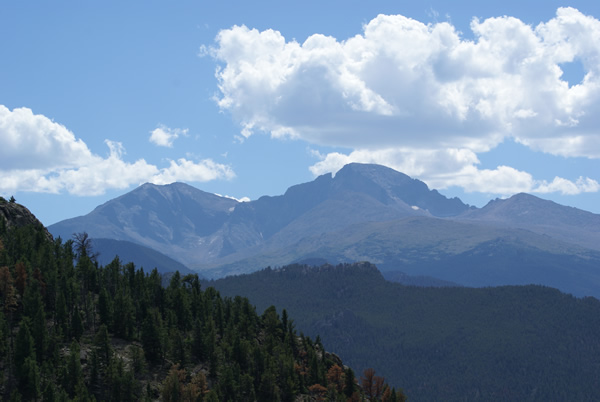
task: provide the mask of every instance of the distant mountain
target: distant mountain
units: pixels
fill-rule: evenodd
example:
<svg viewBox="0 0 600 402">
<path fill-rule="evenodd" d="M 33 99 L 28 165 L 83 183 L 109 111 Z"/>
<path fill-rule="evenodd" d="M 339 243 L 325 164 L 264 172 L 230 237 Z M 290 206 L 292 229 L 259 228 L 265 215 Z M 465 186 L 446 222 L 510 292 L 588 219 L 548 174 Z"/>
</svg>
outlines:
<svg viewBox="0 0 600 402">
<path fill-rule="evenodd" d="M 389 271 L 385 272 L 382 272 L 382 274 L 387 281 L 394 282 L 404 285 L 408 286 L 427 287 L 458 287 L 462 286 L 453 282 L 447 281 L 442 280 L 428 276 L 423 275 L 413 276 L 407 274 L 401 271 Z"/>
<path fill-rule="evenodd" d="M 567 242 L 573 243 L 600 251 L 600 215 L 595 214 L 572 207 L 568 207 L 524 193 L 519 193 L 505 200 L 499 199 L 493 200 L 481 209 L 472 209 L 462 215 L 461 219 L 510 227 L 522 228 Z"/>
<path fill-rule="evenodd" d="M 413 277 L 426 276 L 466 286 L 492 286 L 516 284 L 539 284 L 554 287 L 578 296 L 594 296 L 600 298 L 600 252 L 584 248 L 525 230 L 483 225 L 479 223 L 424 217 L 410 217 L 386 222 L 374 222 L 351 225 L 337 231 L 305 237 L 289 247 L 268 249 L 263 253 L 222 265 L 207 272 L 215 278 L 255 271 L 267 266 L 276 267 L 286 265 L 288 261 L 305 261 L 310 258 L 320 258 L 335 263 L 342 262 L 369 261 L 376 264 L 383 271 L 400 271 Z"/>
<path fill-rule="evenodd" d="M 578 299 L 549 288 L 538 286 L 512 286 L 489 288 L 446 287 L 428 288 L 406 286 L 385 281 L 376 267 L 368 263 L 316 266 L 294 265 L 206 282 L 204 286 L 213 286 L 224 296 L 243 295 L 261 311 L 273 304 L 287 310 L 299 330 L 311 336 L 317 335 L 357 373 L 371 366 L 392 385 L 402 387 L 410 400 L 422 401 L 573 400 L 590 401 L 600 399 L 600 339 L 597 335 L 600 330 L 600 302 L 594 298 Z"/>
<path fill-rule="evenodd" d="M 106 266 L 118 256 L 120 261 L 124 263 L 133 262 L 137 268 L 144 268 L 145 272 L 149 274 L 155 267 L 160 274 L 178 271 L 183 275 L 196 272 L 191 270 L 179 262 L 150 248 L 138 244 L 123 240 L 105 239 L 92 239 L 92 244 L 93 252 L 97 254 L 96 258 L 100 265 Z"/>
<path fill-rule="evenodd" d="M 87 232 L 91 238 L 103 238 L 129 241 L 154 249 L 179 261 L 188 261 L 197 254 L 209 255 L 218 247 L 212 244 L 206 244 L 205 239 L 218 230 L 238 203 L 237 201 L 207 193 L 182 183 L 174 183 L 166 186 L 146 184 L 124 195 L 99 206 L 87 215 L 62 221 L 49 227 L 50 233 L 67 239 L 71 238 L 72 233 Z"/>
<path fill-rule="evenodd" d="M 103 204 L 87 215 L 62 221 L 48 227 L 52 234 L 68 238 L 74 233 L 85 231 L 93 238 L 108 238 L 131 241 L 155 249 L 192 267 L 198 267 L 209 264 L 214 265 L 228 255 L 262 246 L 270 240 L 273 246 L 284 247 L 310 234 L 333 231 L 354 223 L 389 220 L 409 216 L 453 216 L 470 209 L 458 199 L 448 199 L 419 181 L 383 166 L 350 164 L 338 172 L 334 178 L 331 174 L 324 175 L 311 182 L 293 186 L 284 195 L 272 197 L 266 196 L 252 202 L 244 203 L 207 193 L 182 183 L 161 186 L 146 184 L 129 193 Z"/>
<path fill-rule="evenodd" d="M 531 283 L 553 286 L 579 296 L 592 295 L 600 297 L 600 275 L 594 267 L 600 265 L 600 216 L 523 194 L 504 200 L 493 201 L 481 209 L 468 206 L 457 198 L 448 199 L 422 182 L 383 166 L 364 164 L 348 164 L 335 175 L 325 174 L 310 182 L 292 186 L 283 195 L 262 197 L 255 201 L 242 203 L 202 191 L 181 183 L 161 186 L 146 184 L 97 208 L 88 215 L 63 221 L 49 227 L 52 234 L 70 238 L 72 233 L 86 231 L 93 238 L 108 238 L 133 242 L 158 251 L 211 278 L 256 271 L 267 266 L 280 266 L 309 259 L 339 262 L 371 261 L 384 271 L 401 271 L 412 276 L 427 276 L 467 286 L 488 286 Z"/>
</svg>

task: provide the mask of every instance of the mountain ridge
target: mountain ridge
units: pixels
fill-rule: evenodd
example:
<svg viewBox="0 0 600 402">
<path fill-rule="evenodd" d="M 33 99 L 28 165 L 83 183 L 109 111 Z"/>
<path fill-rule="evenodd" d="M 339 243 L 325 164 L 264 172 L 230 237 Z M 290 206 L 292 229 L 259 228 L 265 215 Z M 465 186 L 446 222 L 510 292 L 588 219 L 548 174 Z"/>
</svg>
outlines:
<svg viewBox="0 0 600 402">
<path fill-rule="evenodd" d="M 588 267 L 600 261 L 600 216 L 540 199 L 532 195 L 518 194 L 505 200 L 494 200 L 482 208 L 472 207 L 455 198 L 446 198 L 436 190 L 430 190 L 425 183 L 381 165 L 348 164 L 335 175 L 325 174 L 312 181 L 291 186 L 283 195 L 261 197 L 251 202 L 241 202 L 202 191 L 181 183 L 162 186 L 146 184 L 97 208 L 88 215 L 60 222 L 48 228 L 56 236 L 87 230 L 90 236 L 130 241 L 156 250 L 211 278 L 253 271 L 269 265 L 279 266 L 307 258 L 323 258 L 334 263 L 370 260 L 386 271 L 399 270 L 414 276 L 424 275 L 464 285 L 454 277 L 452 270 L 442 270 L 445 261 L 468 265 L 474 274 L 479 264 L 490 264 L 489 246 L 503 239 L 513 239 L 502 243 L 508 258 L 505 262 L 513 271 L 505 271 L 505 279 L 482 275 L 476 286 L 507 285 L 519 271 L 528 272 L 548 264 L 554 274 L 554 278 L 540 278 L 541 284 L 566 281 L 561 289 L 580 295 L 581 281 L 588 281 L 596 291 L 592 294 L 600 297 L 600 280 Z M 570 266 L 560 267 L 551 261 L 562 261 Z M 530 267 L 524 261 L 535 261 Z"/>
<path fill-rule="evenodd" d="M 359 371 L 376 363 L 379 371 L 392 384 L 400 384 L 412 400 L 592 400 L 597 399 L 600 346 L 596 332 L 600 325 L 600 302 L 594 298 L 574 298 L 555 289 L 537 285 L 476 288 L 456 287 L 423 288 L 388 282 L 373 264 L 363 262 L 315 267 L 297 264 L 204 282 L 204 286 L 212 286 L 227 298 L 237 294 L 247 297 L 259 310 L 274 303 L 294 315 L 296 327 L 307 334 L 318 335 L 342 358 Z"/>
</svg>

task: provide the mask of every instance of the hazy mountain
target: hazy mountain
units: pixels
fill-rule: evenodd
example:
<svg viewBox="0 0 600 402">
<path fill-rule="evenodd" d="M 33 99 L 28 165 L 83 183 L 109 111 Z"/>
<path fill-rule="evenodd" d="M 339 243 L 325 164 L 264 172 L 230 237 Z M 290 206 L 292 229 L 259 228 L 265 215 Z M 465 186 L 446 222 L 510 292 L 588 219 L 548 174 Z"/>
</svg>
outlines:
<svg viewBox="0 0 600 402">
<path fill-rule="evenodd" d="M 179 261 L 190 261 L 189 250 L 195 249 L 192 257 L 197 253 L 210 254 L 219 250 L 218 245 L 205 243 L 205 239 L 221 228 L 231 211 L 239 203 L 234 200 L 207 193 L 182 183 L 175 183 L 164 186 L 145 184 L 130 192 L 98 207 L 87 215 L 62 221 L 49 227 L 50 233 L 68 239 L 75 233 L 86 231 L 91 238 L 103 238 L 129 241 L 152 248 Z"/>
<path fill-rule="evenodd" d="M 242 203 L 202 191 L 181 183 L 162 186 L 146 184 L 97 208 L 88 215 L 63 221 L 49 227 L 51 233 L 69 238 L 73 232 L 87 231 L 92 238 L 108 238 L 130 241 L 156 250 L 211 278 L 254 271 L 269 266 L 279 266 L 307 259 L 324 259 L 332 263 L 367 260 L 377 264 L 384 271 L 400 271 L 412 276 L 427 276 L 468 286 L 489 286 L 510 284 L 539 283 L 579 295 L 600 295 L 600 278 L 595 267 L 600 265 L 600 216 L 523 194 L 504 200 L 494 200 L 481 209 L 468 206 L 457 198 L 449 199 L 419 181 L 386 167 L 376 165 L 348 164 L 335 175 L 323 175 L 313 181 L 290 187 L 283 195 L 262 197 L 255 201 Z"/>
<path fill-rule="evenodd" d="M 565 206 L 524 193 L 519 193 L 505 200 L 497 199 L 492 201 L 482 208 L 469 210 L 460 217 L 464 219 L 512 227 L 522 228 L 561 240 L 600 250 L 600 215 L 595 214 L 575 208 Z"/>
<path fill-rule="evenodd" d="M 53 234 L 68 238 L 75 232 L 87 231 L 91 238 L 109 238 L 131 241 L 157 250 L 193 267 L 215 262 L 228 255 L 263 245 L 268 240 L 279 247 L 284 247 L 307 235 L 332 231 L 354 223 L 388 220 L 417 215 L 452 216 L 468 210 L 468 206 L 457 199 L 448 199 L 434 190 L 429 190 L 426 184 L 383 166 L 350 164 L 338 172 L 334 178 L 331 174 L 321 176 L 314 181 L 290 187 L 284 195 L 272 197 L 265 196 L 255 201 L 244 203 L 204 192 L 182 183 L 161 186 L 146 184 L 129 193 L 103 204 L 87 215 L 62 221 L 48 227 Z"/>
<path fill-rule="evenodd" d="M 153 249 L 138 244 L 123 240 L 105 239 L 92 239 L 92 248 L 98 262 L 103 266 L 108 265 L 117 255 L 122 263 L 133 262 L 137 269 L 143 268 L 146 273 L 151 272 L 155 267 L 161 274 L 178 271 L 183 275 L 195 272 L 179 262 Z"/>
<path fill-rule="evenodd" d="M 267 266 L 275 267 L 285 265 L 290 261 L 301 261 L 308 258 L 321 258 L 332 263 L 362 261 L 369 261 L 376 264 L 383 271 L 401 271 L 411 276 L 427 276 L 467 286 L 492 286 L 516 284 L 539 284 L 553 287 L 580 296 L 591 295 L 600 298 L 600 252 L 584 248 L 525 230 L 483 225 L 479 223 L 424 217 L 409 217 L 402 219 L 384 222 L 374 222 L 351 225 L 337 231 L 308 236 L 288 247 L 271 249 L 261 254 L 234 261 L 206 271 L 209 277 L 221 277 L 254 271 Z"/>
</svg>

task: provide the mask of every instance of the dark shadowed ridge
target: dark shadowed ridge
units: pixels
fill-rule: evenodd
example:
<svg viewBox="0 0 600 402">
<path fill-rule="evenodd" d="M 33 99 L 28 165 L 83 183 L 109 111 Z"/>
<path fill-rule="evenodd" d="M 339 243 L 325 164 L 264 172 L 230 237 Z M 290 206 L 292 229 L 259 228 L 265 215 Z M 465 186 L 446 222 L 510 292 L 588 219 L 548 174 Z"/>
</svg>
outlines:
<svg viewBox="0 0 600 402">
<path fill-rule="evenodd" d="M 211 281 L 204 284 L 213 286 L 224 296 L 244 295 L 261 311 L 271 305 L 283 307 L 293 317 L 296 328 L 308 335 L 317 335 L 356 372 L 372 366 L 392 384 L 402 387 L 411 400 L 419 401 L 578 400 L 598 400 L 600 341 L 597 335 L 600 328 L 600 302 L 594 298 L 576 298 L 546 287 L 529 285 L 486 288 L 449 287 L 420 288 L 387 282 L 371 263 L 314 266 L 294 265 Z"/>
</svg>

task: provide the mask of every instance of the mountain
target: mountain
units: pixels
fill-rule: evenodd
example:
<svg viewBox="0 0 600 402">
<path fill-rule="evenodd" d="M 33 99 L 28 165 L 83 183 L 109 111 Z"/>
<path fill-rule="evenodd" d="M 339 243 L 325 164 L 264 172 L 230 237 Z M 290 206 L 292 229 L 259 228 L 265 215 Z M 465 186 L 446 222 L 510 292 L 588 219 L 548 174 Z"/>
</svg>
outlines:
<svg viewBox="0 0 600 402">
<path fill-rule="evenodd" d="M 95 238 L 91 242 L 93 251 L 99 264 L 105 266 L 112 262 L 117 255 L 120 261 L 126 263 L 133 262 L 137 268 L 144 268 L 145 272 L 150 273 L 155 267 L 162 274 L 178 271 L 183 275 L 194 273 L 194 272 L 179 262 L 150 248 L 124 240 L 102 239 Z"/>
<path fill-rule="evenodd" d="M 521 228 L 567 242 L 576 244 L 593 249 L 600 250 L 600 215 L 595 214 L 572 207 L 568 207 L 524 193 L 519 193 L 505 200 L 499 199 L 491 201 L 481 209 L 472 209 L 461 216 L 463 220 L 495 224 L 500 226 Z"/>
<path fill-rule="evenodd" d="M 93 238 L 109 238 L 134 242 L 157 250 L 192 267 L 217 265 L 221 259 L 235 253 L 261 247 L 269 241 L 272 247 L 284 247 L 309 234 L 333 231 L 354 223 L 389 220 L 409 216 L 453 216 L 470 209 L 458 199 L 448 199 L 419 181 L 383 166 L 350 164 L 338 172 L 334 178 L 331 174 L 320 176 L 316 180 L 289 188 L 284 195 L 272 197 L 264 196 L 255 201 L 244 203 L 204 192 L 182 183 L 161 186 L 146 184 L 122 196 L 103 204 L 87 215 L 62 221 L 48 227 L 54 235 L 69 238 L 73 233 L 85 231 Z"/>
<path fill-rule="evenodd" d="M 87 215 L 62 221 L 49 227 L 50 232 L 57 236 L 69 239 L 73 233 L 87 232 L 91 238 L 101 238 L 130 241 L 154 249 L 179 261 L 188 261 L 195 253 L 210 254 L 214 247 L 202 243 L 206 238 L 220 228 L 230 212 L 238 203 L 237 201 L 207 193 L 182 183 L 174 183 L 166 186 L 146 184 L 126 194 L 97 207 Z M 190 254 L 190 249 L 195 252 Z"/>
<path fill-rule="evenodd" d="M 202 191 L 181 183 L 162 186 L 146 184 L 97 208 L 88 215 L 63 221 L 48 228 L 56 236 L 70 237 L 73 232 L 87 231 L 92 238 L 109 238 L 133 242 L 156 250 L 211 278 L 256 271 L 267 266 L 281 266 L 297 261 L 315 259 L 338 263 L 366 260 L 376 263 L 382 271 L 400 271 L 411 276 L 426 276 L 467 286 L 489 286 L 532 283 L 555 287 L 578 296 L 600 296 L 600 274 L 595 267 L 600 265 L 600 216 L 540 199 L 531 195 L 519 194 L 506 200 L 494 200 L 481 209 L 468 206 L 457 198 L 449 199 L 419 181 L 384 166 L 354 163 L 346 166 L 334 175 L 321 175 L 313 181 L 292 186 L 283 195 L 262 197 L 254 201 L 242 203 Z"/>
<path fill-rule="evenodd" d="M 240 274 L 257 270 L 267 266 L 284 266 L 290 261 L 302 261 L 307 258 L 321 258 L 334 263 L 342 262 L 369 261 L 376 264 L 383 271 L 400 271 L 411 276 L 427 276 L 465 286 L 492 286 L 516 284 L 539 284 L 554 287 L 578 296 L 594 296 L 600 298 L 600 252 L 521 229 L 485 225 L 475 222 L 443 219 L 420 216 L 382 222 L 373 222 L 351 225 L 330 233 L 322 233 L 306 237 L 288 247 L 268 249 L 263 253 L 222 265 L 208 272 L 215 277 Z"/>
<path fill-rule="evenodd" d="M 245 296 L 260 310 L 273 304 L 286 309 L 294 318 L 296 327 L 306 334 L 319 337 L 338 355 L 357 372 L 372 366 L 392 385 L 401 386 L 411 400 L 425 401 L 560 400 L 597 400 L 600 396 L 600 339 L 597 335 L 600 330 L 600 301 L 594 298 L 578 299 L 550 288 L 530 285 L 487 288 L 446 287 L 426 288 L 402 285 L 385 281 L 375 266 L 368 263 L 315 266 L 293 265 L 205 282 L 205 286 L 214 286 L 225 298 L 237 294 Z"/>
</svg>

